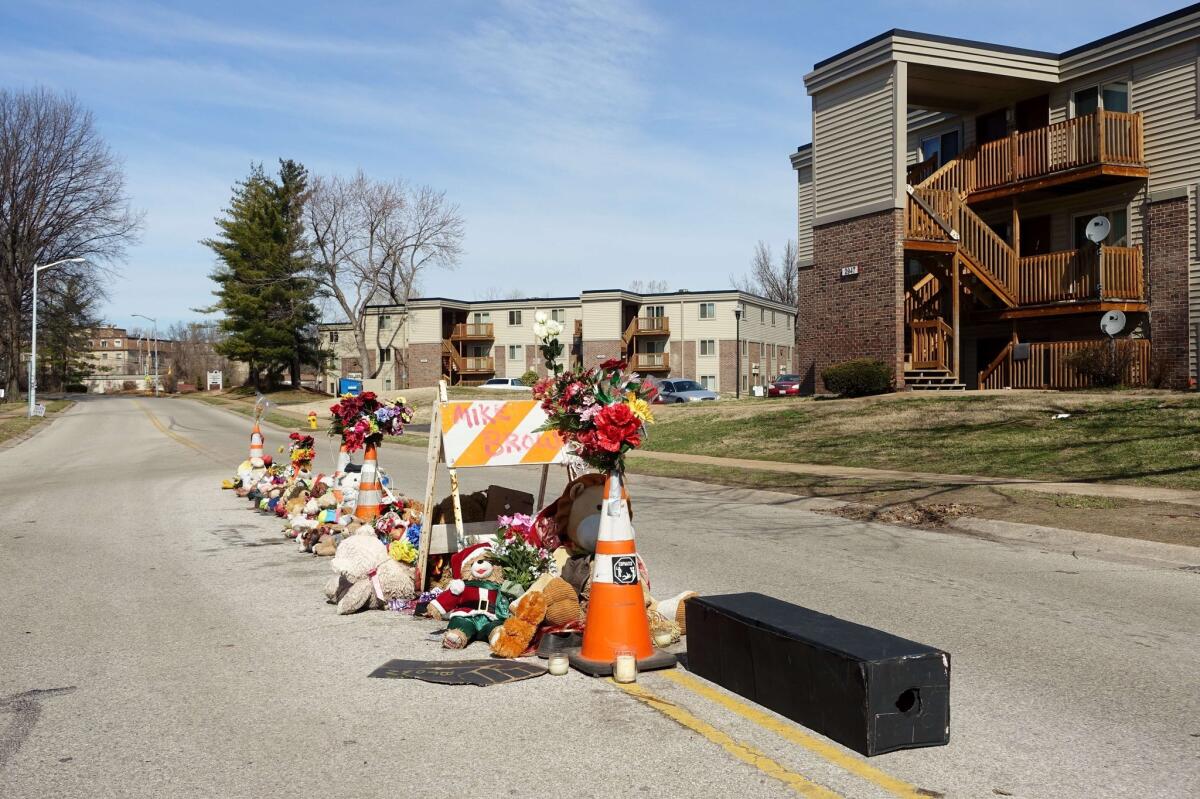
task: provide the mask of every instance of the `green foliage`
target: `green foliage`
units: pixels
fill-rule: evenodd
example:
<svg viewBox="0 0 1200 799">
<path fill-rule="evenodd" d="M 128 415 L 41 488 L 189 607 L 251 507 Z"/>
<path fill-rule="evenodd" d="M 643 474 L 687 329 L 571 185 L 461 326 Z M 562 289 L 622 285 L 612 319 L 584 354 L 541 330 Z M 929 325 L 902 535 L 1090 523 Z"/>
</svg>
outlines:
<svg viewBox="0 0 1200 799">
<path fill-rule="evenodd" d="M 93 277 L 63 270 L 46 283 L 39 296 L 39 343 L 38 362 L 40 375 L 39 382 L 43 389 L 58 390 L 69 384 L 77 384 L 91 371 L 87 358 L 91 328 L 100 324 L 96 309 L 102 296 Z"/>
<path fill-rule="evenodd" d="M 249 177 L 235 185 L 231 202 L 223 218 L 216 220 L 222 234 L 202 242 L 216 254 L 220 262 L 211 276 L 217 285 L 215 306 L 207 310 L 224 312 L 220 327 L 226 338 L 215 346 L 218 354 L 250 364 L 251 380 L 258 386 L 277 384 L 285 372 L 290 374 L 293 384 L 298 386 L 301 365 L 319 365 L 321 355 L 317 342 L 318 309 L 314 301 L 315 286 L 305 273 L 310 263 L 309 246 L 304 236 L 302 213 L 308 194 L 306 169 L 292 160 L 281 160 L 278 179 L 265 174 L 261 165 L 253 167 Z"/>
<path fill-rule="evenodd" d="M 522 384 L 531 387 L 536 384 L 539 378 L 537 372 L 531 369 L 526 371 L 521 377 L 520 380 Z"/>
<path fill-rule="evenodd" d="M 893 375 L 891 370 L 880 361 L 868 359 L 855 359 L 830 366 L 822 371 L 822 378 L 827 389 L 843 397 L 857 397 L 890 392 L 893 387 Z"/>
</svg>

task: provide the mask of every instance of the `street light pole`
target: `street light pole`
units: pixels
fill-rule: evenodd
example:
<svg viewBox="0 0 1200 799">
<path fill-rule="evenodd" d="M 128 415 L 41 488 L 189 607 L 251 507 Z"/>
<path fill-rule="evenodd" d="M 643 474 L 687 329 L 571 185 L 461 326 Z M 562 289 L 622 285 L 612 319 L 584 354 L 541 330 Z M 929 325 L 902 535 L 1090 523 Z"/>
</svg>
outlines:
<svg viewBox="0 0 1200 799">
<path fill-rule="evenodd" d="M 742 307 L 740 303 L 734 307 L 735 320 L 736 342 L 735 348 L 736 356 L 735 387 L 735 399 L 740 399 L 741 369 L 740 321 L 742 313 Z"/>
<path fill-rule="evenodd" d="M 154 353 L 153 357 L 154 365 L 154 394 L 157 398 L 159 394 L 159 389 L 158 372 L 159 366 L 158 362 L 159 358 L 157 332 L 157 319 L 138 314 L 133 314 L 132 316 L 145 319 L 152 322 L 152 336 L 154 340 Z"/>
<path fill-rule="evenodd" d="M 36 405 L 36 384 L 37 376 L 36 359 L 37 341 L 38 275 L 42 271 L 61 264 L 83 262 L 84 258 L 68 258 L 39 266 L 35 264 L 33 275 L 32 300 L 32 325 L 28 383 L 28 417 L 33 418 Z"/>
</svg>

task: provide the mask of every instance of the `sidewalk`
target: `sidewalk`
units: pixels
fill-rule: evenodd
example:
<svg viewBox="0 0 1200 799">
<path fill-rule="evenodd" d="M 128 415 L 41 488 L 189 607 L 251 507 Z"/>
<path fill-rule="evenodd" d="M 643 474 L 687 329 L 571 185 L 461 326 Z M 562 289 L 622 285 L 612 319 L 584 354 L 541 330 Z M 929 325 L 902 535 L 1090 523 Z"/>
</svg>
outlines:
<svg viewBox="0 0 1200 799">
<path fill-rule="evenodd" d="M 1150 486 L 1073 482 L 1053 482 L 1014 478 L 942 474 L 816 464 L 806 464 L 637 450 L 627 456 L 634 459 L 645 459 L 731 468 L 828 477 L 838 477 L 865 480 L 886 480 L 925 483 L 941 486 L 1007 486 L 1049 494 L 1067 494 L 1151 502 L 1163 502 L 1200 508 L 1200 491 L 1172 489 Z"/>
</svg>

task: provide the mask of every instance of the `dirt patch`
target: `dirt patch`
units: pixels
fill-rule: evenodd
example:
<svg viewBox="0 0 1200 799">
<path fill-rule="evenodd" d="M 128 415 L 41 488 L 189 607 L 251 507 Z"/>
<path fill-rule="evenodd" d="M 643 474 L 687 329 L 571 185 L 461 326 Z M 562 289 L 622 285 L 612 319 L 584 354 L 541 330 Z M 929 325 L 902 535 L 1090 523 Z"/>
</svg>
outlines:
<svg viewBox="0 0 1200 799">
<path fill-rule="evenodd" d="M 954 503 L 907 504 L 888 506 L 847 505 L 818 512 L 841 516 L 852 520 L 877 522 L 925 528 L 938 528 L 946 526 L 950 520 L 975 515 L 977 510 L 974 506 Z"/>
</svg>

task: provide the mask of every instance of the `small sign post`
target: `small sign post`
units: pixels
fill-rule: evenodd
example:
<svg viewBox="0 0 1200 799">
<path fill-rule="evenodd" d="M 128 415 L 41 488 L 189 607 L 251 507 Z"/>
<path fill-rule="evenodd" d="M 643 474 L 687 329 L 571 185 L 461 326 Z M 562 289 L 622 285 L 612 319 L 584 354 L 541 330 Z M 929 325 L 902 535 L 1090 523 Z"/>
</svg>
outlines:
<svg viewBox="0 0 1200 799">
<path fill-rule="evenodd" d="M 211 390 L 215 386 L 219 390 L 223 389 L 223 374 L 221 370 L 207 371 L 206 390 Z"/>
</svg>

